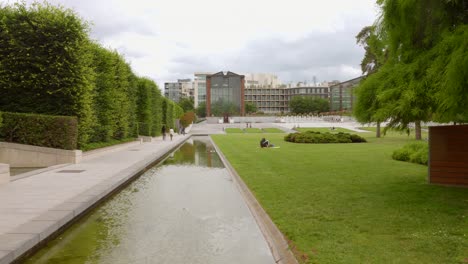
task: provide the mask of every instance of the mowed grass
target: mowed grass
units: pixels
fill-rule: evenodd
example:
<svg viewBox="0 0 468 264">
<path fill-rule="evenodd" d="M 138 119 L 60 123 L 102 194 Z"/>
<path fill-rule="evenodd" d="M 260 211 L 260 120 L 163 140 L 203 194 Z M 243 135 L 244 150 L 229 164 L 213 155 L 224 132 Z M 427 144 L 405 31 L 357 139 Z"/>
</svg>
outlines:
<svg viewBox="0 0 468 264">
<path fill-rule="evenodd" d="M 244 131 L 242 129 L 238 128 L 226 128 L 225 131 L 227 133 L 244 133 Z"/>
<path fill-rule="evenodd" d="M 322 127 L 316 128 L 311 127 L 309 128 L 295 128 L 296 131 L 301 132 L 311 131 L 325 133 L 325 132 L 336 133 L 340 132 L 349 133 L 356 133 L 355 131 L 343 128 L 337 127 L 333 130 L 330 128 L 326 128 Z"/>
<path fill-rule="evenodd" d="M 396 136 L 406 137 L 412 139 L 416 138 L 415 137 L 415 133 L 414 129 L 411 129 L 409 134 L 405 131 L 400 131 L 392 129 L 391 128 L 386 131 L 385 136 L 383 133 L 384 128 L 382 126 L 381 131 L 382 138 L 387 136 L 391 137 Z M 361 127 L 358 129 L 365 130 L 369 131 L 374 133 L 375 136 L 376 128 L 377 127 Z M 422 135 L 422 139 L 428 139 L 428 131 L 426 130 L 422 130 L 421 137 Z"/>
<path fill-rule="evenodd" d="M 263 127 L 262 132 L 267 133 L 284 133 L 284 131 L 280 129 L 276 128 L 264 128 Z"/>
<path fill-rule="evenodd" d="M 244 131 L 246 133 L 262 133 L 262 130 L 259 128 L 245 128 Z"/>
<path fill-rule="evenodd" d="M 304 263 L 466 263 L 468 258 L 468 192 L 466 188 L 427 185 L 427 166 L 396 161 L 391 158 L 392 151 L 413 140 L 405 135 L 390 135 L 376 140 L 374 133 L 359 133 L 370 142 L 355 144 L 301 144 L 285 142 L 281 134 L 268 134 L 264 136 L 280 148 L 259 148 L 259 135 L 212 135 L 214 140 L 252 191 L 278 227 L 292 243 L 299 260 Z"/>
<path fill-rule="evenodd" d="M 225 131 L 227 133 L 283 133 L 285 132 L 280 129 L 276 128 L 262 128 L 264 129 L 256 128 L 247 128 L 243 129 L 239 128 L 226 128 Z"/>
</svg>

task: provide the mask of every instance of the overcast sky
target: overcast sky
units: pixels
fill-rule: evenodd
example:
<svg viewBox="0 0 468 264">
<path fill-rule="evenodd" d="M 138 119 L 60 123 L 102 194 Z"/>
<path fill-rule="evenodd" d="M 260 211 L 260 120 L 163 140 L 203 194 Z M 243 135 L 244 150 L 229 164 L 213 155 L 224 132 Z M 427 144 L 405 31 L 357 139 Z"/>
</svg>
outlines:
<svg viewBox="0 0 468 264">
<path fill-rule="evenodd" d="M 136 74 L 149 77 L 157 82 L 160 87 L 164 87 L 163 83 L 181 78 L 193 78 L 193 73 L 201 71 L 232 71 L 238 73 L 273 73 L 278 75 L 283 82 L 312 81 L 315 75 L 318 81 L 345 80 L 361 76 L 359 64 L 365 51 L 356 44 L 355 36 L 364 26 L 371 25 L 377 16 L 378 10 L 374 0 L 337 0 L 305 1 L 293 0 L 282 1 L 272 0 L 239 0 L 233 1 L 211 0 L 154 0 L 49 0 L 50 3 L 59 4 L 74 10 L 84 19 L 92 23 L 91 37 L 106 47 L 119 50 L 131 64 Z M 2 3 L 10 3 L 14 1 L 1 0 Z"/>
</svg>

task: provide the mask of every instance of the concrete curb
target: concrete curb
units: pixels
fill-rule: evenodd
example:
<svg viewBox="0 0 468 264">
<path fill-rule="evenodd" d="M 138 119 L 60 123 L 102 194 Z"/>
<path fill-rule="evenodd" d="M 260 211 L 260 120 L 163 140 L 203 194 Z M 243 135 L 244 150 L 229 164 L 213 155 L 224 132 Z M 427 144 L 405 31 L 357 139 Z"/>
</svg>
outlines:
<svg viewBox="0 0 468 264">
<path fill-rule="evenodd" d="M 298 262 L 289 248 L 289 245 L 281 232 L 273 222 L 269 216 L 262 207 L 245 183 L 232 166 L 216 144 L 210 137 L 210 139 L 218 154 L 233 178 L 239 191 L 244 199 L 250 211 L 254 217 L 271 250 L 275 262 L 279 264 L 298 264 Z"/>
<path fill-rule="evenodd" d="M 51 209 L 28 222 L 7 233 L 0 235 L 0 264 L 11 263 L 21 263 L 48 241 L 56 237 L 81 218 L 115 193 L 119 191 L 131 182 L 136 179 L 150 168 L 165 159 L 171 152 L 175 150 L 192 136 L 188 135 L 174 145 L 164 147 L 159 151 L 148 157 L 129 167 L 117 172 L 111 177 Z"/>
</svg>

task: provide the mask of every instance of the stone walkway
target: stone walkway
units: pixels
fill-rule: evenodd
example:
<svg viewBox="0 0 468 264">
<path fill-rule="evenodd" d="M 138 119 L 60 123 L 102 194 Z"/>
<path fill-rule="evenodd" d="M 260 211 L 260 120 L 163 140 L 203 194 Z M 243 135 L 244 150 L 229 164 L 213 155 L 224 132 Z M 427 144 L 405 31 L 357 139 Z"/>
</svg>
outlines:
<svg viewBox="0 0 468 264">
<path fill-rule="evenodd" d="M 163 141 L 161 137 L 150 143 L 145 143 L 120 151 L 111 153 L 76 164 L 71 164 L 44 171 L 38 174 L 16 180 L 0 187 L 0 264 L 9 263 L 21 255 L 97 202 L 143 169 L 150 165 L 183 142 L 189 136 L 175 136 L 173 141 L 167 140 Z"/>
</svg>

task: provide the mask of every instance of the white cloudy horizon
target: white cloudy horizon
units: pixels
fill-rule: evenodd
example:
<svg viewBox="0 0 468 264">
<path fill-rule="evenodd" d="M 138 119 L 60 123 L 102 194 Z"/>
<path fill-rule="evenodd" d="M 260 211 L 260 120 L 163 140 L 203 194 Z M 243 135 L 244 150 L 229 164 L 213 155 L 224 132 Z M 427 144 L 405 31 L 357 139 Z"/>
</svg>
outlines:
<svg viewBox="0 0 468 264">
<path fill-rule="evenodd" d="M 105 47 L 118 50 L 131 65 L 136 75 L 149 77 L 157 82 L 161 90 L 164 86 L 164 82 L 172 82 L 178 79 L 193 78 L 193 72 L 209 72 L 230 71 L 238 73 L 275 73 L 283 83 L 306 81 L 311 82 L 315 76 L 318 82 L 337 80 L 343 81 L 361 76 L 360 63 L 365 51 L 356 44 L 355 36 L 365 26 L 371 25 L 377 17 L 378 10 L 374 0 L 357 0 L 353 1 L 341 0 L 314 1 L 292 0 L 288 1 L 240 0 L 233 2 L 209 0 L 190 1 L 184 0 L 161 1 L 95 0 L 48 0 L 53 4 L 58 4 L 72 9 L 85 20 L 91 23 L 91 37 Z M 14 2 L 1 0 L 2 5 Z"/>
</svg>

